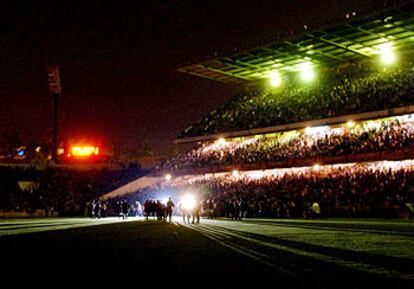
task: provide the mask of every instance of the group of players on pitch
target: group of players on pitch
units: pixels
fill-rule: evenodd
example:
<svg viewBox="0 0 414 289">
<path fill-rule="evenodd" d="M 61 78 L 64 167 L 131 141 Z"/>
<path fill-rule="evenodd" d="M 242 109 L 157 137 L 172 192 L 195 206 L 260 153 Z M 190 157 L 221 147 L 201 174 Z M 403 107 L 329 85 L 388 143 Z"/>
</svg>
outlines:
<svg viewBox="0 0 414 289">
<path fill-rule="evenodd" d="M 171 222 L 174 209 L 176 206 L 170 197 L 165 204 L 159 200 L 151 199 L 144 201 L 144 208 L 143 213 L 147 220 L 151 216 L 155 217 L 159 220 L 168 220 L 168 222 Z M 180 211 L 183 218 L 183 222 L 190 224 L 200 223 L 201 209 L 201 203 L 196 203 L 190 207 L 192 208 L 187 207 L 180 203 L 177 206 Z"/>
</svg>

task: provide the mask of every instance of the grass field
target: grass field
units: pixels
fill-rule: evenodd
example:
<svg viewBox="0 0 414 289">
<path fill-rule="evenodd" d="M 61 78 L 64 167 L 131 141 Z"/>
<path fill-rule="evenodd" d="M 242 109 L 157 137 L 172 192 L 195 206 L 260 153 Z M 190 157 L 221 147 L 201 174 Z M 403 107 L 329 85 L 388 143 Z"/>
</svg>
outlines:
<svg viewBox="0 0 414 289">
<path fill-rule="evenodd" d="M 116 219 L 93 220 L 87 219 L 38 219 L 0 220 L 0 247 L 2 251 L 2 262 L 17 265 L 23 260 L 29 260 L 37 264 L 77 264 L 81 267 L 89 267 L 98 264 L 104 267 L 117 268 L 121 266 L 144 272 L 154 270 L 158 272 L 243 273 L 264 274 L 279 282 L 285 281 L 293 287 L 301 285 L 318 284 L 325 288 L 340 284 L 350 288 L 396 286 L 395 288 L 414 288 L 414 222 L 406 220 L 345 220 L 341 219 L 325 220 L 267 220 L 255 219 L 238 222 L 226 220 L 204 220 L 198 225 L 186 225 L 178 218 L 171 224 L 134 218 L 124 221 Z"/>
</svg>

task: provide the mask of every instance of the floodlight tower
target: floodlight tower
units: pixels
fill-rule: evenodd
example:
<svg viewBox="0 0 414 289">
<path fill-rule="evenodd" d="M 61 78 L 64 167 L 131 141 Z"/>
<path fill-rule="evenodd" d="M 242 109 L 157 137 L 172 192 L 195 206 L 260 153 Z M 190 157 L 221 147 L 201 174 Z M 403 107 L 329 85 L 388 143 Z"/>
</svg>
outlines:
<svg viewBox="0 0 414 289">
<path fill-rule="evenodd" d="M 51 94 L 53 102 L 52 123 L 52 158 L 56 165 L 57 162 L 58 134 L 58 108 L 59 108 L 58 104 L 59 96 L 61 93 L 61 86 L 58 65 L 48 65 L 47 67 L 48 81 L 49 91 Z"/>
</svg>

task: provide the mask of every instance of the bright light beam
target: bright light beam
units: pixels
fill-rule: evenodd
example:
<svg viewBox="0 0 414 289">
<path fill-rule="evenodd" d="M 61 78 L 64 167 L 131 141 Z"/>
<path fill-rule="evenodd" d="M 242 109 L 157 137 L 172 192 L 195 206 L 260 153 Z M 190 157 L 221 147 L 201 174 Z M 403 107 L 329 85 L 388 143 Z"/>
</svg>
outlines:
<svg viewBox="0 0 414 289">
<path fill-rule="evenodd" d="M 269 82 L 272 87 L 276 87 L 280 86 L 282 81 L 281 82 L 281 78 L 278 72 L 276 71 L 274 71 L 269 74 Z"/>
<path fill-rule="evenodd" d="M 386 65 L 390 65 L 391 64 L 395 61 L 396 57 L 391 44 L 391 43 L 386 42 L 388 43 L 384 43 L 379 46 L 379 52 L 382 63 Z"/>
<path fill-rule="evenodd" d="M 226 144 L 226 140 L 223 138 L 219 138 L 216 142 L 217 145 L 220 146 L 224 146 Z"/>
<path fill-rule="evenodd" d="M 350 128 L 354 127 L 355 125 L 356 124 L 352 121 L 348 121 L 346 124 L 347 127 Z"/>
<path fill-rule="evenodd" d="M 191 210 L 195 207 L 196 201 L 193 195 L 189 194 L 188 194 L 184 196 L 183 197 L 181 201 L 182 205 L 183 208 L 187 210 Z"/>
<path fill-rule="evenodd" d="M 301 79 L 305 81 L 310 81 L 314 79 L 314 71 L 311 62 L 305 62 L 299 65 Z"/>
</svg>

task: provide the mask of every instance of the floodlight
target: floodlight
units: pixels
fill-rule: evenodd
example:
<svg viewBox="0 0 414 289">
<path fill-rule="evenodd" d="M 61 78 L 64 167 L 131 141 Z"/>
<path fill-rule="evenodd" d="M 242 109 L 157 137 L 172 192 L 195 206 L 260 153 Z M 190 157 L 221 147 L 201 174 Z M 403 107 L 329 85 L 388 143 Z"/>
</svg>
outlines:
<svg viewBox="0 0 414 289">
<path fill-rule="evenodd" d="M 280 86 L 281 82 L 281 79 L 279 73 L 276 71 L 274 71 L 269 74 L 269 80 L 270 84 L 272 87 L 276 87 Z"/>
<path fill-rule="evenodd" d="M 195 207 L 196 201 L 193 195 L 189 194 L 188 194 L 184 196 L 183 197 L 181 201 L 182 205 L 183 208 L 187 210 L 191 210 Z"/>
<path fill-rule="evenodd" d="M 387 42 L 388 43 L 384 43 L 379 46 L 379 52 L 382 63 L 386 65 L 390 65 L 391 64 L 395 61 L 396 57 L 392 47 L 391 43 Z"/>
<path fill-rule="evenodd" d="M 239 177 L 239 175 L 240 175 L 238 170 L 233 170 L 232 173 L 233 177 Z"/>
<path fill-rule="evenodd" d="M 311 62 L 305 62 L 299 65 L 300 72 L 300 75 L 302 79 L 302 80 L 306 81 L 310 81 L 314 79 L 314 71 Z"/>
<path fill-rule="evenodd" d="M 226 140 L 223 138 L 219 138 L 217 141 L 217 145 L 221 146 L 226 144 Z"/>
<path fill-rule="evenodd" d="M 349 128 L 351 128 L 356 124 L 352 121 L 348 121 L 346 124 L 346 126 Z"/>
</svg>

